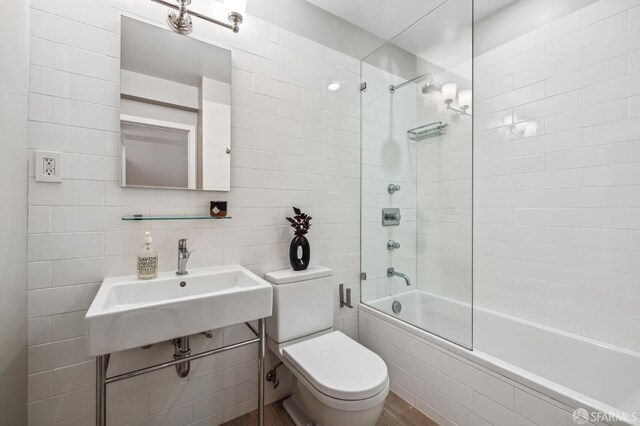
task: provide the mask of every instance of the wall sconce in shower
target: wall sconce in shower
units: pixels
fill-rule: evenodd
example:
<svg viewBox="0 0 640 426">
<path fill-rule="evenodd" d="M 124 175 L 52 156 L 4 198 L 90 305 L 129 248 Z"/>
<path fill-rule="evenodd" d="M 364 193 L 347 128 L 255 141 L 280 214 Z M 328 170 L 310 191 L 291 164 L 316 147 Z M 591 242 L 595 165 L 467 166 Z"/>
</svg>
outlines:
<svg viewBox="0 0 640 426">
<path fill-rule="evenodd" d="M 330 81 L 327 85 L 327 90 L 333 92 L 338 91 L 342 86 L 342 82 L 338 81 Z"/>
<path fill-rule="evenodd" d="M 228 19 L 230 23 L 226 23 L 199 13 L 188 10 L 187 6 L 191 4 L 191 0 L 176 0 L 175 4 L 166 0 L 150 0 L 170 8 L 167 14 L 167 23 L 172 30 L 180 34 L 187 35 L 192 32 L 193 26 L 191 16 L 194 16 L 217 25 L 230 29 L 236 34 L 239 30 L 239 25 L 243 22 L 243 14 L 246 7 L 246 0 L 225 0 L 225 6 L 228 11 Z"/>
<path fill-rule="evenodd" d="M 457 93 L 457 83 L 448 83 L 442 85 L 442 96 L 443 100 L 446 105 L 448 110 L 451 110 L 461 115 L 472 116 L 467 112 L 470 107 L 471 102 L 472 98 L 472 94 L 471 90 L 464 90 Z M 452 107 L 452 105 L 456 97 L 458 94 L 458 102 L 459 108 Z"/>
<path fill-rule="evenodd" d="M 526 122 L 521 122 L 513 124 L 509 127 L 511 135 L 512 135 L 518 138 L 526 138 L 533 137 L 537 135 L 537 122 L 533 121 L 524 121 Z"/>
</svg>

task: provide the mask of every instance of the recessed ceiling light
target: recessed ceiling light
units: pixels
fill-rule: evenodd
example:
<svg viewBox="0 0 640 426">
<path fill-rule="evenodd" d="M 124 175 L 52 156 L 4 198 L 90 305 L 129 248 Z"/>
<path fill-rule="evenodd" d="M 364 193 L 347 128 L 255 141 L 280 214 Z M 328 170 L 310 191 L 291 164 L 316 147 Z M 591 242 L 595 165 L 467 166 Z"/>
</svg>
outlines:
<svg viewBox="0 0 640 426">
<path fill-rule="evenodd" d="M 332 91 L 336 91 L 340 89 L 342 83 L 333 81 L 334 82 L 330 82 L 327 86 L 327 90 Z"/>
</svg>

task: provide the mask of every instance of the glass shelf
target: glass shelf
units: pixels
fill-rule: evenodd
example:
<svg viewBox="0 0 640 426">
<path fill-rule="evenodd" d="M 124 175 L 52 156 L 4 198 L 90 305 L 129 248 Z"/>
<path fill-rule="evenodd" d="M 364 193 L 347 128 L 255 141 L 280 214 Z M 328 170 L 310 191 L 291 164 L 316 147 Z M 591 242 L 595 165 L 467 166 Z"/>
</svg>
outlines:
<svg viewBox="0 0 640 426">
<path fill-rule="evenodd" d="M 183 216 L 173 216 L 169 215 L 165 216 L 153 216 L 133 215 L 128 216 L 123 216 L 122 219 L 124 221 L 156 221 L 179 220 L 224 220 L 231 219 L 231 216 L 218 217 L 214 217 L 209 215 L 205 215 L 199 216 L 200 215 L 190 216 L 187 215 Z"/>
</svg>

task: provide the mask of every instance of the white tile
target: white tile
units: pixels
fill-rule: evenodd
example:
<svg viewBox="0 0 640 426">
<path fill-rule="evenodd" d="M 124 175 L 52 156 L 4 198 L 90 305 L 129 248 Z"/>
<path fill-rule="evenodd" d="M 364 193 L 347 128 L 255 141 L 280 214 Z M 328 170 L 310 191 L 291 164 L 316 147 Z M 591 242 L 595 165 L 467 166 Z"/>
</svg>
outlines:
<svg viewBox="0 0 640 426">
<path fill-rule="evenodd" d="M 629 99 L 629 116 L 632 117 L 640 117 L 640 95 L 633 97 Z"/>
<path fill-rule="evenodd" d="M 588 26 L 585 26 L 581 29 L 565 36 L 548 42 L 545 47 L 545 54 L 547 59 L 554 58 L 565 54 L 573 50 L 576 50 L 616 35 L 625 32 L 627 28 L 627 12 L 620 13 Z"/>
<path fill-rule="evenodd" d="M 53 369 L 53 393 L 57 395 L 83 388 L 93 385 L 95 382 L 95 361 L 91 361 L 87 362 L 83 362 L 60 368 Z"/>
<path fill-rule="evenodd" d="M 52 220 L 53 224 L 52 231 L 57 232 L 99 231 L 105 229 L 106 208 L 102 207 L 86 207 L 76 206 L 72 207 L 60 206 L 54 206 L 52 209 Z M 90 166 L 92 164 L 89 160 Z"/>
<path fill-rule="evenodd" d="M 29 93 L 29 120 L 34 121 L 51 122 L 52 118 L 52 101 L 51 97 L 32 93 Z"/>
<path fill-rule="evenodd" d="M 111 131 L 115 132 L 119 130 L 120 123 L 119 118 L 119 109 L 111 106 L 82 102 L 59 98 L 53 98 L 52 105 L 52 122 L 58 124 L 89 128 L 91 129 Z"/>
<path fill-rule="evenodd" d="M 48 40 L 69 46 L 79 48 L 97 53 L 106 53 L 107 32 L 92 26 L 60 17 L 55 15 L 33 10 L 31 14 L 30 31 L 32 36 Z"/>
<path fill-rule="evenodd" d="M 77 284 L 82 284 L 96 282 L 100 282 L 105 276 L 105 262 L 103 258 L 84 258 L 78 259 L 58 260 L 51 262 L 50 271 L 50 281 L 53 286 L 61 286 Z"/>
<path fill-rule="evenodd" d="M 88 284 L 86 285 L 70 286 L 47 289 L 31 290 L 28 295 L 28 314 L 30 318 L 46 315 L 50 315 L 87 309 L 90 305 L 98 290 L 99 284 Z"/>
<path fill-rule="evenodd" d="M 635 29 L 628 32 L 605 40 L 584 48 L 583 64 L 586 65 L 594 64 L 612 58 L 632 52 L 632 51 L 640 49 L 640 29 Z"/>
<path fill-rule="evenodd" d="M 639 4 L 636 0 L 613 0 L 605 3 L 597 2 L 586 7 L 582 11 L 582 19 L 583 25 L 590 25 L 612 15 L 626 10 Z"/>
<path fill-rule="evenodd" d="M 524 418 L 478 393 L 474 393 L 474 412 L 491 424 L 497 426 L 516 426 L 520 425 L 527 426 L 534 426 L 533 422 L 529 421 Z"/>
<path fill-rule="evenodd" d="M 35 289 L 49 287 L 51 284 L 51 262 L 28 262 L 28 289 Z"/>
<path fill-rule="evenodd" d="M 29 261 L 36 261 L 60 259 L 65 259 L 100 256 L 104 254 L 104 235 L 101 233 L 67 233 L 65 234 L 34 234 L 29 236 Z"/>
<path fill-rule="evenodd" d="M 113 32 L 120 32 L 120 17 L 118 11 L 99 3 L 97 4 L 87 0 L 53 0 L 53 11 L 56 15 L 99 28 Z"/>
<path fill-rule="evenodd" d="M 30 72 L 30 88 L 31 92 L 40 94 L 114 106 L 119 106 L 120 101 L 119 90 L 119 86 L 115 83 L 106 82 L 106 81 L 55 70 L 38 66 L 32 66 Z"/>
<path fill-rule="evenodd" d="M 28 227 L 29 233 L 44 233 L 51 232 L 51 208 L 47 206 L 30 206 L 29 209 Z"/>
<path fill-rule="evenodd" d="M 547 116 L 545 129 L 547 133 L 552 133 L 597 125 L 627 119 L 629 116 L 628 100 L 624 99 L 594 105 L 577 110 L 571 111 L 548 117 Z"/>
<path fill-rule="evenodd" d="M 84 318 L 87 311 L 83 311 L 71 312 L 55 315 L 52 318 L 52 340 L 62 340 L 76 337 L 84 336 Z"/>
<path fill-rule="evenodd" d="M 51 60 L 52 68 L 59 70 L 96 78 L 117 83 L 120 81 L 120 64 L 118 59 L 89 51 L 60 44 L 55 44 L 49 53 L 53 55 Z M 38 63 L 38 65 L 48 66 L 46 64 Z"/>
<path fill-rule="evenodd" d="M 640 74 L 632 74 L 618 79 L 608 81 L 603 83 L 588 87 L 584 89 L 584 105 L 586 106 L 609 101 L 634 95 L 640 94 Z"/>
<path fill-rule="evenodd" d="M 85 342 L 83 338 L 77 338 L 65 341 L 48 343 L 29 347 L 28 351 L 29 361 L 29 374 L 31 374 L 88 361 L 86 354 Z"/>
<path fill-rule="evenodd" d="M 52 394 L 52 375 L 50 371 L 45 372 L 31 375 L 28 376 L 28 402 L 31 402 L 39 400 L 50 397 Z"/>
<path fill-rule="evenodd" d="M 571 91 L 576 89 L 588 87 L 592 85 L 624 76 L 627 72 L 627 59 L 623 56 L 615 58 L 574 71 L 550 79 L 545 82 L 545 95 L 550 96 Z"/>
<path fill-rule="evenodd" d="M 36 345 L 51 342 L 51 318 L 47 316 L 42 317 L 34 318 L 28 320 L 28 345 Z"/>
<path fill-rule="evenodd" d="M 255 75 L 254 78 L 254 90 L 258 93 L 284 100 L 298 103 L 302 103 L 302 89 L 286 83 L 284 83 L 261 76 Z"/>
<path fill-rule="evenodd" d="M 518 71 L 514 74 L 514 88 L 519 88 L 527 85 L 546 80 L 553 77 L 578 69 L 582 66 L 582 50 L 575 50 L 567 54 L 524 70 Z"/>
</svg>

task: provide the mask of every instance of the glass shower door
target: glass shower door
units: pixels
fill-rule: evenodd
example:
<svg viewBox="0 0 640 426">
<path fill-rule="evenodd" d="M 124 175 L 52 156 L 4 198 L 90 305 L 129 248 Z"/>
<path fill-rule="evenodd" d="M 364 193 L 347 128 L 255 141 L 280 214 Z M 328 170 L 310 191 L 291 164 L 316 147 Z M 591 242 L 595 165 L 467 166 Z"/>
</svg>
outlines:
<svg viewBox="0 0 640 426">
<path fill-rule="evenodd" d="M 472 347 L 472 39 L 472 2 L 468 0 L 449 0 L 364 59 L 361 64 L 362 81 L 367 85 L 361 93 L 362 123 L 361 166 L 362 196 L 361 265 L 366 277 L 361 282 L 361 298 L 363 303 L 413 325 L 468 348 Z"/>
</svg>

